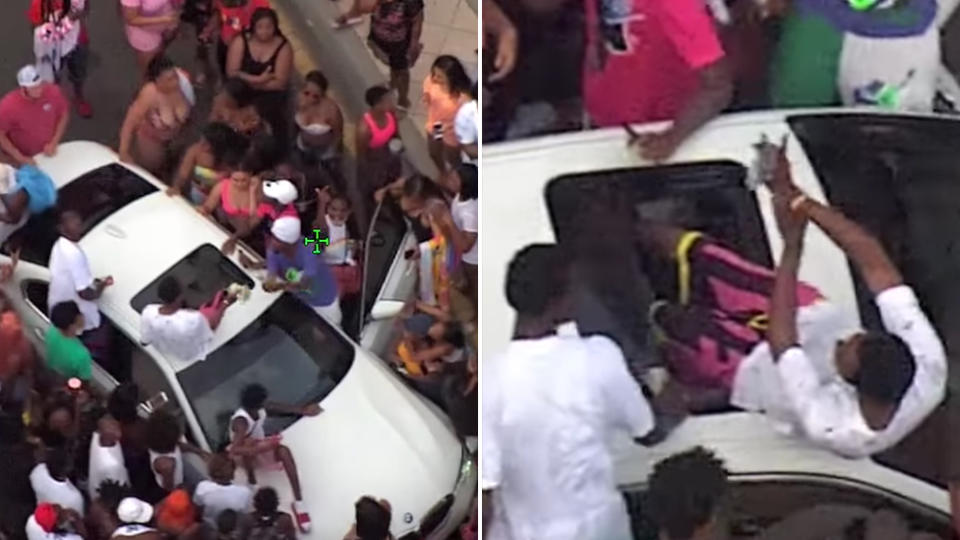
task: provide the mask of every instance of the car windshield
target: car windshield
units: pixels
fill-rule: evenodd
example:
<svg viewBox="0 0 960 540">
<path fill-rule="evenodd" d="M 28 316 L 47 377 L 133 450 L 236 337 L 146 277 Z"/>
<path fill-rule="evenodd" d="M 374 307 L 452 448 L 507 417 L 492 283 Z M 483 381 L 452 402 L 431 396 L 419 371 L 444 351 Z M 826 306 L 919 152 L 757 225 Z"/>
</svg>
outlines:
<svg viewBox="0 0 960 540">
<path fill-rule="evenodd" d="M 320 401 L 334 389 L 350 369 L 354 356 L 354 348 L 310 308 L 288 293 L 284 293 L 258 318 L 204 360 L 195 364 L 178 374 L 181 385 L 197 416 L 212 449 L 216 450 L 226 443 L 229 418 L 239 406 L 239 395 L 245 386 L 255 383 L 263 385 L 267 390 L 271 400 L 288 404 L 303 405 Z M 297 416 L 270 417 L 266 425 L 267 433 L 276 433 L 295 423 Z"/>
<path fill-rule="evenodd" d="M 182 286 L 187 306 L 197 308 L 211 300 L 217 292 L 225 289 L 233 283 L 238 283 L 251 288 L 255 286 L 253 280 L 211 244 L 205 244 L 190 253 L 161 275 L 132 298 L 131 305 L 137 312 L 141 312 L 146 305 L 160 303 L 157 291 L 160 282 L 168 276 L 174 276 Z"/>
<path fill-rule="evenodd" d="M 83 217 L 83 236 L 97 225 L 116 211 L 141 198 L 157 191 L 156 187 L 140 176 L 124 166 L 114 163 L 97 168 L 77 178 L 58 190 L 57 208 L 76 211 Z M 55 212 L 50 211 L 31 217 L 25 225 L 7 240 L 4 246 L 4 253 L 20 247 L 22 260 L 46 266 L 53 245 L 59 236 L 57 229 L 57 217 Z"/>
</svg>

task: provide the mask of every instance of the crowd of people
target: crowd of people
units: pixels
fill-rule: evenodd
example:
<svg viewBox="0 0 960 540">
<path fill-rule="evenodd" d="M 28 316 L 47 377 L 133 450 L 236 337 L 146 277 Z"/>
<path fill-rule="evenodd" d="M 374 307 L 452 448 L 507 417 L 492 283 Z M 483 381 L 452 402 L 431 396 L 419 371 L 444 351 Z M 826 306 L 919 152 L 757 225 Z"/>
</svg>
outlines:
<svg viewBox="0 0 960 540">
<path fill-rule="evenodd" d="M 266 270 L 263 290 L 291 292 L 330 323 L 356 334 L 367 241 L 383 219 L 413 231 L 420 246 L 405 255 L 419 279 L 418 295 L 395 321 L 402 332 L 386 360 L 419 391 L 448 411 L 461 438 L 477 436 L 478 108 L 475 85 L 456 56 L 439 55 L 421 87 L 429 118 L 422 135 L 439 172 L 427 175 L 411 166 L 398 128 L 410 105 L 409 68 L 418 60 L 424 6 L 421 0 L 383 0 L 355 7 L 350 16 L 371 14 L 370 46 L 391 68 L 390 84 L 366 89 L 367 111 L 357 120 L 354 160 L 349 157 L 344 139 L 346 118 L 323 72 L 294 73 L 294 52 L 268 0 L 118 0 L 117 10 L 142 83 L 117 130 L 119 161 L 140 167 L 167 184 L 166 195 L 182 198 L 230 234 L 220 249 L 231 256 L 241 241 L 261 257 L 238 253 L 243 267 Z M 92 2 L 81 0 L 32 0 L 27 18 L 34 29 L 36 60 L 17 72 L 18 87 L 0 100 L 0 244 L 31 224 L 30 217 L 56 212 L 59 236 L 50 254 L 49 327 L 40 354 L 25 336 L 19 316 L 5 299 L 0 310 L 0 448 L 9 462 L 0 491 L 0 536 L 27 539 L 83 538 L 281 539 L 311 530 L 293 452 L 263 428 L 267 414 L 317 415 L 321 407 L 272 403 L 261 385 L 244 387 L 229 423 L 229 445 L 210 453 L 186 442 L 180 421 L 158 404 L 146 419 L 139 412 L 143 398 L 99 311 L 98 300 L 113 283 L 112 276 L 94 277 L 80 241 L 84 231 L 80 209 L 59 206 L 52 180 L 36 167 L 36 155 L 56 156 L 72 117 L 97 118 L 85 96 L 90 39 L 86 26 Z M 142 310 L 140 338 L 166 356 L 188 361 L 205 359 L 224 314 L 246 292 L 227 289 L 200 306 L 187 305 L 184 282 L 168 276 L 157 285 L 158 302 Z M 390 538 L 390 503 L 365 496 L 356 502 L 356 524 L 345 538 L 375 540 Z M 289 514 L 280 509 L 276 491 L 256 486 L 258 468 L 273 465 L 285 470 L 295 499 Z M 179 67 L 167 52 L 186 26 L 194 29 L 197 53 L 192 66 Z M 95 364 L 107 369 L 122 384 L 106 396 L 93 385 Z M 183 453 L 196 453 L 206 462 L 209 480 L 188 478 Z M 12 260 L 0 267 L 3 282 L 17 273 L 18 247 L 8 245 Z M 196 118 L 207 87 L 214 93 L 208 118 Z M 233 483 L 237 467 L 245 473 L 247 483 Z M 476 522 L 465 526 L 465 539 L 476 533 Z M 65 79 L 72 83 L 71 97 L 60 87 Z M 322 249 L 304 240 L 324 238 Z M 341 302 L 353 306 L 346 321 Z"/>
<path fill-rule="evenodd" d="M 767 1 L 683 0 L 677 2 L 530 0 L 514 2 L 484 1 L 483 22 L 487 63 L 484 67 L 484 139 L 489 142 L 567 130 L 672 120 L 670 128 L 635 141 L 644 156 L 654 160 L 666 158 L 696 129 L 722 111 L 791 107 L 868 106 L 912 112 L 953 111 L 960 89 L 942 61 L 940 28 L 956 3 L 933 0 L 877 0 L 824 2 L 817 0 L 771 0 Z"/>
</svg>

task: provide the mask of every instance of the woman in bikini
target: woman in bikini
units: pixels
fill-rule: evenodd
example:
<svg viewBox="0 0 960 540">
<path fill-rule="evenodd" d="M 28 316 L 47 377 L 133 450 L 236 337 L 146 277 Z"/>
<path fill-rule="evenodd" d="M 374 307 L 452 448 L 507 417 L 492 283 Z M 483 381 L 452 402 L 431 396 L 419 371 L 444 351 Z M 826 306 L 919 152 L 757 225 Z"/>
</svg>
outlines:
<svg viewBox="0 0 960 540">
<path fill-rule="evenodd" d="M 322 175 L 328 177 L 330 181 L 324 184 L 333 184 L 339 192 L 345 191 L 341 166 L 343 122 L 343 116 L 339 105 L 327 94 L 328 82 L 325 76 L 319 71 L 312 71 L 306 75 L 304 84 L 299 94 L 297 108 L 294 119 L 298 129 L 296 144 L 300 158 L 308 169 L 318 170 Z"/>
<path fill-rule="evenodd" d="M 215 122 L 209 124 L 203 129 L 201 140 L 190 146 L 186 152 L 172 184 L 165 192 L 171 196 L 184 194 L 184 189 L 189 182 L 190 188 L 186 194 L 189 200 L 197 205 L 203 204 L 212 188 L 220 179 L 230 175 L 240 163 L 249 146 L 249 140 L 224 123 Z"/>
<path fill-rule="evenodd" d="M 261 115 L 271 127 L 279 148 L 288 149 L 288 95 L 293 63 L 293 49 L 279 29 L 279 22 L 275 11 L 267 8 L 259 8 L 252 14 L 250 31 L 239 35 L 232 42 L 228 53 L 226 70 L 228 77 L 238 77 L 250 86 L 255 104 Z"/>
<path fill-rule="evenodd" d="M 471 100 L 472 83 L 463 66 L 456 57 L 449 55 L 441 55 L 434 62 L 430 72 L 424 81 L 422 100 L 427 109 L 427 122 L 425 127 L 430 154 L 438 168 L 442 171 L 455 168 L 460 162 L 460 146 L 454 131 L 454 120 L 460 107 Z"/>
<path fill-rule="evenodd" d="M 240 231 L 249 230 L 252 221 L 256 219 L 258 206 L 261 201 L 261 188 L 259 174 L 263 170 L 258 157 L 249 152 L 239 168 L 213 186 L 204 203 L 198 210 L 203 215 L 212 215 L 220 222 L 226 225 L 233 231 Z"/>
<path fill-rule="evenodd" d="M 191 111 L 191 104 L 181 86 L 180 76 L 173 62 L 165 56 L 156 56 L 150 63 L 147 69 L 148 80 L 133 103 L 128 110 L 120 132 L 120 144 L 119 153 L 121 161 L 137 164 L 160 177 L 166 161 L 170 143 L 181 131 L 188 119 Z"/>
<path fill-rule="evenodd" d="M 230 126 L 237 132 L 249 138 L 262 134 L 270 135 L 270 128 L 262 119 L 253 102 L 253 97 L 251 89 L 242 79 L 234 77 L 229 79 L 225 82 L 221 91 L 214 96 L 208 121 L 225 123 Z"/>
</svg>

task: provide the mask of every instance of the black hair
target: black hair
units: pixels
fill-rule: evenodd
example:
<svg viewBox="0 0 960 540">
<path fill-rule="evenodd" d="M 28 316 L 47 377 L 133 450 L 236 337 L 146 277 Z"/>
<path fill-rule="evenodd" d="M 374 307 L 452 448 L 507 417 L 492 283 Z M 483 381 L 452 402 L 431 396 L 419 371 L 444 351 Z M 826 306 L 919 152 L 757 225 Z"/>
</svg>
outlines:
<svg viewBox="0 0 960 540">
<path fill-rule="evenodd" d="M 249 140 L 241 135 L 237 134 L 243 142 L 238 146 L 229 146 L 220 157 L 219 162 L 220 166 L 231 170 L 241 168 L 248 151 L 249 145 Z"/>
<path fill-rule="evenodd" d="M 227 509 L 220 512 L 216 519 L 217 532 L 221 535 L 227 535 L 233 532 L 237 527 L 239 519 L 238 513 L 232 509 Z"/>
<path fill-rule="evenodd" d="M 385 540 L 389 534 L 389 527 L 391 519 L 391 513 L 382 505 L 378 501 L 366 496 L 358 500 L 355 505 L 356 533 L 361 540 Z"/>
<path fill-rule="evenodd" d="M 55 327 L 62 331 L 64 331 L 72 325 L 73 325 L 80 313 L 78 306 L 74 301 L 71 300 L 55 304 L 51 310 L 50 315 L 51 321 Z"/>
<path fill-rule="evenodd" d="M 149 63 L 147 67 L 147 74 L 148 80 L 155 82 L 163 73 L 176 67 L 173 61 L 168 57 L 162 54 L 161 54 L 154 57 Z"/>
<path fill-rule="evenodd" d="M 97 488 L 98 499 L 103 506 L 108 510 L 111 515 L 115 515 L 117 508 L 122 500 L 133 495 L 130 486 L 121 483 L 115 480 L 104 480 Z"/>
<path fill-rule="evenodd" d="M 268 392 L 264 386 L 255 383 L 247 386 L 241 391 L 240 401 L 242 407 L 248 410 L 257 410 L 261 408 L 265 402 L 268 396 Z"/>
<path fill-rule="evenodd" d="M 403 185 L 402 194 L 407 197 L 418 197 L 425 200 L 431 198 L 442 198 L 442 193 L 435 182 L 420 174 L 416 174 L 406 179 Z"/>
<path fill-rule="evenodd" d="M 270 19 L 274 26 L 276 36 L 282 37 L 283 35 L 280 28 L 278 15 L 277 15 L 276 11 L 270 8 L 262 7 L 256 9 L 251 16 L 249 28 L 250 34 L 252 35 L 258 22 L 263 19 Z"/>
<path fill-rule="evenodd" d="M 312 83 L 320 88 L 325 94 L 329 88 L 329 83 L 325 75 L 321 71 L 317 70 L 313 70 L 308 73 L 305 77 L 306 82 Z"/>
<path fill-rule="evenodd" d="M 254 512 L 258 515 L 264 517 L 272 517 L 277 511 L 279 507 L 279 501 L 277 493 L 273 488 L 265 487 L 260 489 L 254 494 L 253 501 Z"/>
<path fill-rule="evenodd" d="M 249 85 L 244 81 L 237 77 L 231 77 L 226 80 L 223 86 L 224 92 L 237 102 L 238 107 L 244 107 L 250 104 L 253 98 L 253 92 Z"/>
<path fill-rule="evenodd" d="M 204 127 L 202 131 L 202 137 L 209 144 L 216 163 L 220 164 L 223 160 L 224 155 L 232 148 L 246 144 L 246 137 L 236 132 L 227 124 L 220 122 L 211 122 Z"/>
<path fill-rule="evenodd" d="M 71 471 L 72 464 L 70 455 L 65 448 L 59 447 L 47 449 L 44 457 L 44 461 L 51 477 L 58 480 L 62 480 L 68 477 Z"/>
<path fill-rule="evenodd" d="M 855 383 L 860 394 L 885 404 L 898 404 L 912 384 L 916 370 L 916 365 L 912 352 L 900 337 L 884 332 L 867 332 L 858 345 L 859 369 Z"/>
<path fill-rule="evenodd" d="M 367 89 L 365 93 L 365 100 L 368 106 L 374 107 L 386 96 L 390 94 L 391 90 L 384 86 L 378 85 L 377 86 L 373 86 Z"/>
<path fill-rule="evenodd" d="M 650 515 L 658 525 L 672 540 L 689 540 L 696 530 L 713 519 L 724 502 L 728 491 L 728 474 L 721 461 L 711 452 L 699 446 L 688 451 L 671 456 L 657 463 L 649 480 L 648 499 Z"/>
<path fill-rule="evenodd" d="M 433 64 L 431 69 L 437 69 L 444 72 L 448 80 L 449 89 L 452 94 L 467 95 L 470 93 L 473 84 L 462 64 L 457 57 L 450 55 L 439 55 Z"/>
<path fill-rule="evenodd" d="M 56 17 L 59 20 L 63 20 L 70 12 L 72 8 L 72 0 L 62 0 L 62 3 L 60 13 L 56 13 L 56 4 L 54 0 L 43 0 L 41 4 L 41 16 L 44 22 L 52 15 Z"/>
<path fill-rule="evenodd" d="M 471 97 L 473 101 L 477 101 L 479 98 L 478 87 L 478 83 L 476 82 L 475 81 L 470 90 L 470 97 Z"/>
<path fill-rule="evenodd" d="M 107 409 L 109 414 L 115 419 L 122 424 L 132 424 L 138 420 L 138 408 L 140 400 L 139 392 L 139 388 L 134 382 L 124 382 L 117 386 L 109 396 L 107 402 Z"/>
<path fill-rule="evenodd" d="M 182 294 L 183 290 L 181 285 L 177 278 L 171 275 L 167 275 L 161 280 L 157 288 L 157 294 L 159 299 L 165 304 L 171 303 L 178 299 Z"/>
<path fill-rule="evenodd" d="M 158 453 L 169 453 L 175 451 L 179 442 L 182 432 L 179 422 L 173 415 L 163 410 L 156 410 L 150 416 L 147 421 L 146 432 L 146 443 L 149 449 Z"/>
<path fill-rule="evenodd" d="M 330 201 L 337 200 L 343 201 L 347 207 L 348 211 L 352 209 L 352 203 L 347 195 L 343 192 L 334 189 L 329 192 Z"/>
<path fill-rule="evenodd" d="M 461 185 L 459 196 L 462 201 L 477 199 L 479 190 L 478 181 L 478 169 L 476 165 L 469 163 L 462 163 L 457 168 L 457 173 L 460 179 Z"/>
<path fill-rule="evenodd" d="M 552 244 L 532 244 L 524 248 L 514 255 L 507 270 L 506 295 L 508 302 L 518 313 L 537 316 L 544 314 L 552 302 L 566 294 L 568 282 L 568 261 L 563 255 L 559 246 Z"/>
<path fill-rule="evenodd" d="M 21 415 L 14 412 L 6 412 L 0 412 L 0 445 L 15 445 L 25 441 L 25 428 Z"/>
<path fill-rule="evenodd" d="M 446 324 L 444 327 L 444 332 L 442 337 L 443 341 L 452 345 L 457 349 L 463 349 L 465 346 L 465 337 L 459 324 Z"/>
</svg>

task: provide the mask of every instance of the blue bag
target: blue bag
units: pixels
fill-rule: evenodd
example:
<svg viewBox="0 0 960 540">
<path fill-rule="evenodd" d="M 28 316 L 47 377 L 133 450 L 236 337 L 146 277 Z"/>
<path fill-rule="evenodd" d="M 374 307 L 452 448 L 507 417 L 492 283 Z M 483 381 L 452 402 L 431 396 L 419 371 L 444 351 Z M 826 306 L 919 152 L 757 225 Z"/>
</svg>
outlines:
<svg viewBox="0 0 960 540">
<path fill-rule="evenodd" d="M 35 215 L 39 214 L 55 205 L 57 201 L 57 193 L 56 188 L 52 180 L 48 175 L 32 165 L 25 165 L 16 171 L 16 181 L 17 187 L 26 190 L 29 197 L 28 206 L 30 213 Z"/>
</svg>

